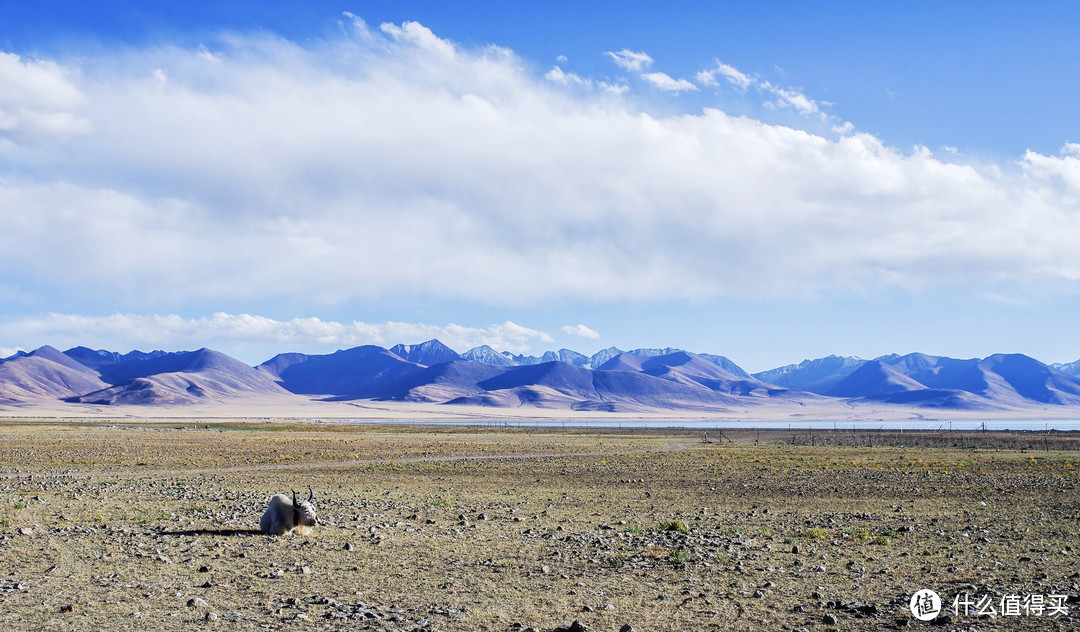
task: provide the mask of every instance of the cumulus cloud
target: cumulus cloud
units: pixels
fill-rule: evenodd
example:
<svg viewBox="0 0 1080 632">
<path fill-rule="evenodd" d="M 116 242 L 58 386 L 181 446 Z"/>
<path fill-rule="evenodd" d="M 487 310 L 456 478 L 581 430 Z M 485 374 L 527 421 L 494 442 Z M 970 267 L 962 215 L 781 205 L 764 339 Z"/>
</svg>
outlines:
<svg viewBox="0 0 1080 632">
<path fill-rule="evenodd" d="M 630 71 L 639 72 L 651 66 L 653 62 L 652 58 L 644 52 L 635 52 L 628 49 L 624 49 L 617 52 L 608 51 L 604 54 L 609 57 L 620 67 Z"/>
<path fill-rule="evenodd" d="M 1023 157 L 1022 163 L 1025 174 L 1047 194 L 1057 194 L 1060 205 L 1073 206 L 1077 204 L 1080 193 L 1080 143 L 1066 143 L 1058 156 L 1047 156 L 1028 150 Z"/>
<path fill-rule="evenodd" d="M 108 316 L 92 316 L 54 313 L 43 316 L 0 322 L 0 339 L 17 339 L 61 347 L 84 345 L 116 351 L 126 351 L 132 348 L 176 350 L 207 346 L 228 352 L 249 348 L 270 349 L 274 352 L 301 349 L 333 350 L 368 344 L 389 347 L 397 343 L 414 344 L 435 338 L 460 352 L 485 344 L 499 350 L 526 352 L 535 344 L 553 342 L 549 334 L 508 321 L 483 327 L 472 327 L 453 324 L 439 325 L 390 321 L 376 323 L 327 321 L 316 318 L 299 318 L 283 321 L 257 315 L 218 313 L 207 317 L 187 318 L 176 315 L 115 314 Z M 13 354 L 17 349 L 0 348 L 0 358 Z"/>
<path fill-rule="evenodd" d="M 659 89 L 670 92 L 674 92 L 693 91 L 697 90 L 696 85 L 689 81 L 684 79 L 675 79 L 668 75 L 662 72 L 653 72 L 651 73 L 644 73 L 640 76 L 646 81 Z"/>
<path fill-rule="evenodd" d="M 0 113 L 0 144 L 5 139 L 18 143 L 35 142 L 52 137 L 86 133 L 90 131 L 90 123 L 79 113 L 87 100 L 69 77 L 71 71 L 50 60 L 24 59 L 17 55 L 0 51 Z"/>
<path fill-rule="evenodd" d="M 374 29 L 354 22 L 341 37 L 303 45 L 267 35 L 234 35 L 192 50 L 171 45 L 32 62 L 7 55 L 5 72 L 36 88 L 16 99 L 26 121 L 62 111 L 84 122 L 37 144 L 0 142 L 0 289 L 22 312 L 66 304 L 81 312 L 271 312 L 301 304 L 311 313 L 404 295 L 520 306 L 555 300 L 624 301 L 805 294 L 979 284 L 1008 294 L 1008 288 L 1080 278 L 1077 147 L 1069 144 L 1058 156 L 1030 152 L 1012 163 L 993 165 L 940 161 L 927 151 L 901 151 L 847 125 L 831 138 L 716 110 L 657 114 L 631 98 L 561 85 L 596 80 L 562 71 L 538 75 L 506 48 L 462 48 L 414 22 Z M 750 87 L 792 111 L 821 115 L 820 105 L 800 92 L 756 80 Z M 645 68 L 647 55 L 622 50 L 611 58 Z M 459 334 L 463 345 L 494 334 Z M 19 123 L 20 134 L 54 128 Z"/>
<path fill-rule="evenodd" d="M 565 325 L 561 328 L 563 332 L 569 335 L 590 339 L 597 339 L 600 337 L 599 333 L 582 324 L 579 324 L 575 326 L 569 325 Z"/>
</svg>

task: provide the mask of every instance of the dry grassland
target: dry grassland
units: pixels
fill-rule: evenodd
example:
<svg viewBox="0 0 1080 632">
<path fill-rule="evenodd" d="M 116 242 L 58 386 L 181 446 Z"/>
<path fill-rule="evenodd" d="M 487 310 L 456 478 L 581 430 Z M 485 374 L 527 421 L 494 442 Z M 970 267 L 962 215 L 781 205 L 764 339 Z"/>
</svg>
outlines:
<svg viewBox="0 0 1080 632">
<path fill-rule="evenodd" d="M 1072 437 L 1029 450 L 958 447 L 792 445 L 781 433 L 729 433 L 736 442 L 703 443 L 699 432 L 322 425 L 302 423 L 194 422 L 53 422 L 12 420 L 0 424 L 0 621 L 11 630 L 511 630 L 568 628 L 575 619 L 587 630 L 710 630 L 1043 629 L 1072 630 L 1080 626 L 1079 455 Z M 1065 614 L 951 618 L 924 625 L 911 619 L 907 601 L 920 588 L 933 588 L 949 603 L 957 593 L 999 601 L 1008 595 L 1068 595 Z M 312 536 L 266 537 L 256 529 L 270 493 L 313 487 L 322 523 Z"/>
</svg>

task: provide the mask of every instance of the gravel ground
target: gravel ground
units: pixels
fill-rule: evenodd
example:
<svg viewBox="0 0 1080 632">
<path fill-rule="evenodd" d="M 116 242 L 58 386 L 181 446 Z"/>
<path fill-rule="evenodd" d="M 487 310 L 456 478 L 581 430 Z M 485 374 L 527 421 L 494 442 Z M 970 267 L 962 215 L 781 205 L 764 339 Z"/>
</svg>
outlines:
<svg viewBox="0 0 1080 632">
<path fill-rule="evenodd" d="M 735 442 L 705 444 L 691 432 L 659 432 L 400 428 L 298 424 L 200 423 L 198 430 L 160 423 L 50 423 L 27 421 L 0 423 L 0 564 L 0 621 L 18 630 L 484 630 L 682 630 L 1075 629 L 1080 626 L 1079 453 L 1065 448 L 1039 450 L 937 447 L 791 445 L 777 434 L 735 436 Z M 270 494 L 314 488 L 321 523 L 312 536 L 263 537 L 256 526 Z M 946 602 L 937 620 L 916 621 L 908 606 L 913 592 L 933 588 Z"/>
</svg>

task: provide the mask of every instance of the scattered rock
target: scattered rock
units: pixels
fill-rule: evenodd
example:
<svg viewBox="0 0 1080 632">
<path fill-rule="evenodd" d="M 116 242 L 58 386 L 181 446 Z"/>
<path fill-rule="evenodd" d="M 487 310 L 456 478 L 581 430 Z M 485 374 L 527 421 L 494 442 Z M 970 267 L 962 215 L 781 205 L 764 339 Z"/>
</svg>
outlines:
<svg viewBox="0 0 1080 632">
<path fill-rule="evenodd" d="M 836 625 L 838 622 L 838 618 L 833 613 L 828 613 L 823 616 L 822 620 L 824 624 L 829 625 Z"/>
<path fill-rule="evenodd" d="M 193 597 L 187 601 L 187 607 L 200 608 L 209 607 L 209 603 L 199 597 Z"/>
<path fill-rule="evenodd" d="M 219 617 L 216 613 L 208 611 L 204 617 L 204 620 L 209 621 L 214 621 L 218 620 Z"/>
</svg>

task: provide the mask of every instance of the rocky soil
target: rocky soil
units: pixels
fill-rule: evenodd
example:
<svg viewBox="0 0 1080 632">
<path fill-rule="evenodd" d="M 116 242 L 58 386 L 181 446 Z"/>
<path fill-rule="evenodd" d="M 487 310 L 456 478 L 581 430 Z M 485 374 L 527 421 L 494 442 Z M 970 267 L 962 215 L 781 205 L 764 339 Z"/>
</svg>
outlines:
<svg viewBox="0 0 1080 632">
<path fill-rule="evenodd" d="M 12 630 L 263 630 L 540 631 L 998 629 L 1072 630 L 1080 626 L 1080 453 L 1062 438 L 1050 450 L 936 447 L 792 445 L 777 433 L 735 435 L 735 442 L 701 443 L 698 433 L 664 432 L 398 428 L 272 423 L 113 423 L 16 421 L 0 423 L 0 618 Z M 314 488 L 321 524 L 310 537 L 259 535 L 257 521 L 271 493 Z M 907 606 L 912 593 L 930 587 L 947 603 L 936 621 L 916 622 Z M 994 604 L 994 616 L 952 612 L 957 595 Z M 1058 611 L 1032 609 L 1031 596 L 1061 595 Z M 1025 612 L 1006 615 L 1001 606 L 1015 596 L 1029 598 Z"/>
</svg>

